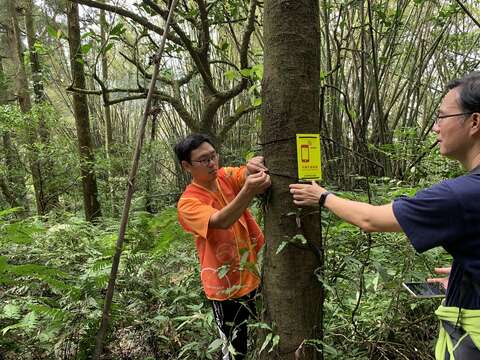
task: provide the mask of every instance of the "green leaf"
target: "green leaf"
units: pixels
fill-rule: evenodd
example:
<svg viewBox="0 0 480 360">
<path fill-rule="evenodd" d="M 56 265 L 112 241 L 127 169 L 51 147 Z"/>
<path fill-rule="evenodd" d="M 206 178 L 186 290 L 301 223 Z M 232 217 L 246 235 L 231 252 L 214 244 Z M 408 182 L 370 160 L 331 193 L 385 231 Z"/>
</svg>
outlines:
<svg viewBox="0 0 480 360">
<path fill-rule="evenodd" d="M 227 50 L 229 48 L 230 44 L 228 42 L 224 42 L 220 45 L 220 49 L 223 51 Z"/>
<path fill-rule="evenodd" d="M 291 241 L 295 243 L 297 243 L 299 242 L 304 245 L 307 244 L 307 241 L 305 237 L 301 234 L 296 234 L 296 235 L 292 237 Z"/>
<path fill-rule="evenodd" d="M 253 72 L 251 68 L 240 69 L 240 74 L 245 77 L 249 77 L 251 76 Z"/>
<path fill-rule="evenodd" d="M 253 103 L 252 105 L 256 107 L 261 106 L 262 104 L 262 98 L 260 97 L 256 97 L 258 98 L 254 98 Z"/>
<path fill-rule="evenodd" d="M 227 263 L 227 265 L 224 265 L 217 269 L 218 277 L 221 279 L 226 276 L 226 275 L 229 271 L 230 267 Z"/>
<path fill-rule="evenodd" d="M 50 25 L 47 26 L 47 31 L 49 35 L 53 38 L 57 38 L 57 30 L 55 29 Z"/>
<path fill-rule="evenodd" d="M 240 251 L 242 252 L 240 261 L 239 263 L 240 267 L 244 267 L 248 260 L 249 252 L 247 249 L 241 249 Z"/>
<path fill-rule="evenodd" d="M 21 321 L 15 324 L 6 327 L 1 330 L 3 336 L 4 335 L 8 332 L 8 331 L 19 328 L 23 329 L 30 330 L 34 329 L 37 325 L 38 321 L 35 312 L 32 311 L 25 315 Z"/>
<path fill-rule="evenodd" d="M 87 32 L 83 34 L 82 34 L 81 38 L 82 40 L 88 37 L 92 37 L 95 38 L 96 36 L 96 35 L 93 31 L 89 31 Z"/>
<path fill-rule="evenodd" d="M 36 224 L 31 224 L 24 222 L 17 222 L 6 225 L 0 232 L 0 244 L 10 243 L 21 244 L 31 244 L 36 234 L 42 233 L 46 230 L 40 225 Z"/>
<path fill-rule="evenodd" d="M 259 354 L 263 351 L 271 340 L 273 335 L 272 333 L 268 333 L 260 349 Z"/>
<path fill-rule="evenodd" d="M 272 340 L 272 344 L 271 347 L 268 352 L 270 353 L 279 343 L 280 337 L 279 335 L 275 335 Z"/>
<path fill-rule="evenodd" d="M 104 49 L 104 53 L 108 52 L 109 50 L 113 48 L 114 44 L 115 43 L 110 42 L 112 43 L 108 43 L 105 47 Z"/>
<path fill-rule="evenodd" d="M 87 54 L 91 49 L 92 48 L 92 44 L 90 43 L 86 44 L 85 44 L 81 46 L 81 51 L 83 54 Z"/>
<path fill-rule="evenodd" d="M 253 66 L 252 69 L 253 72 L 259 80 L 261 80 L 263 79 L 264 69 L 263 64 L 257 64 Z"/>
<path fill-rule="evenodd" d="M 225 77 L 229 80 L 231 81 L 236 79 L 239 78 L 239 74 L 238 71 L 233 70 L 229 70 L 225 72 Z"/>
<path fill-rule="evenodd" d="M 224 342 L 222 339 L 219 338 L 215 340 L 208 346 L 208 348 L 207 352 L 210 353 L 214 352 L 222 346 Z"/>
<path fill-rule="evenodd" d="M 118 23 L 118 24 L 114 26 L 110 32 L 110 35 L 114 35 L 118 36 L 124 33 L 126 30 L 123 23 Z"/>
<path fill-rule="evenodd" d="M 12 304 L 8 304 L 3 307 L 3 312 L 2 317 L 4 318 L 15 319 L 19 319 L 21 318 L 20 307 L 16 305 Z"/>
<path fill-rule="evenodd" d="M 262 322 L 258 322 L 256 323 L 248 324 L 247 327 L 263 329 L 270 330 L 271 332 L 271 326 L 266 323 Z"/>
<path fill-rule="evenodd" d="M 3 210 L 0 211 L 0 218 L 5 217 L 7 216 L 23 210 L 23 208 L 21 207 L 13 207 L 15 208 L 11 208 Z"/>
<path fill-rule="evenodd" d="M 287 241 L 282 241 L 282 242 L 278 247 L 276 251 L 276 255 L 278 255 L 286 246 L 286 244 L 287 246 L 289 242 Z"/>
</svg>

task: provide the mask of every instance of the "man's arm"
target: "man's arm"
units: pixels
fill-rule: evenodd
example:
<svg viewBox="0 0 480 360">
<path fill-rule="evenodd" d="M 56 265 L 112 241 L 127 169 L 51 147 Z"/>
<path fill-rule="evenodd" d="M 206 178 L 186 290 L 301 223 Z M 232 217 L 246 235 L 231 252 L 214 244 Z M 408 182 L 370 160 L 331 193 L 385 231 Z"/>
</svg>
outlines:
<svg viewBox="0 0 480 360">
<path fill-rule="evenodd" d="M 365 203 L 343 199 L 333 194 L 327 196 L 324 206 L 334 213 L 334 214 L 348 222 L 359 227 L 366 232 L 403 232 L 393 212 L 392 204 L 377 206 Z M 321 194 L 327 190 L 312 181 L 312 184 L 290 184 L 290 191 L 293 195 L 294 203 L 299 206 L 313 206 L 317 205 Z"/>
<path fill-rule="evenodd" d="M 269 175 L 262 171 L 248 176 L 243 187 L 231 203 L 227 204 L 224 208 L 213 214 L 210 218 L 209 223 L 209 227 L 214 228 L 227 229 L 235 223 L 241 216 L 255 196 L 256 195 L 264 192 L 271 184 Z"/>
</svg>

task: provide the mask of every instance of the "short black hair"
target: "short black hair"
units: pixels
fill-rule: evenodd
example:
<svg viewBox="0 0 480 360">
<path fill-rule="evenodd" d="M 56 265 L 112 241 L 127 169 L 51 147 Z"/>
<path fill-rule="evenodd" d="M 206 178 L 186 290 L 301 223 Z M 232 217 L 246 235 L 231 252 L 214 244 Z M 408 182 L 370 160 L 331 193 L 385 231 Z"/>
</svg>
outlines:
<svg viewBox="0 0 480 360">
<path fill-rule="evenodd" d="M 174 148 L 175 153 L 179 162 L 186 161 L 190 163 L 191 161 L 191 152 L 199 147 L 202 143 L 207 142 L 215 148 L 214 144 L 210 137 L 207 135 L 199 133 L 195 133 L 188 136 L 177 143 Z"/>
<path fill-rule="evenodd" d="M 455 88 L 459 88 L 459 102 L 460 106 L 464 112 L 472 113 L 476 112 L 480 112 L 480 72 L 475 71 L 470 73 L 462 78 L 453 80 L 447 84 L 447 88 L 451 90 Z"/>
</svg>

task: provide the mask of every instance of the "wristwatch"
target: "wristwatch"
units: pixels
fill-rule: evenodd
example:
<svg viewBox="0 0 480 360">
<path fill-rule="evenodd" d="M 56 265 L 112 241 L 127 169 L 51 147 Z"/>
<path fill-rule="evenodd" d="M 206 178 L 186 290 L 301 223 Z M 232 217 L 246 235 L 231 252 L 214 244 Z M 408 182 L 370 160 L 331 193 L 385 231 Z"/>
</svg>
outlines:
<svg viewBox="0 0 480 360">
<path fill-rule="evenodd" d="M 331 194 L 332 193 L 328 191 L 324 191 L 326 192 L 321 193 L 318 203 L 320 208 L 324 206 L 327 196 Z"/>
</svg>

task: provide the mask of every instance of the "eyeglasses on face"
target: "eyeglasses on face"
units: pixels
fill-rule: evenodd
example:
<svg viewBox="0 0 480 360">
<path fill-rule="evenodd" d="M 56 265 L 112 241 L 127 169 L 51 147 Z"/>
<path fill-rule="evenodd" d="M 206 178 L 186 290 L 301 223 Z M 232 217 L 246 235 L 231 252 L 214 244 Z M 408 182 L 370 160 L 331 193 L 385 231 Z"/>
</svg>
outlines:
<svg viewBox="0 0 480 360">
<path fill-rule="evenodd" d="M 464 112 L 462 113 L 458 113 L 446 115 L 438 115 L 437 113 L 435 120 L 435 125 L 439 125 L 442 121 L 442 120 L 446 118 L 459 116 L 470 115 L 474 113 L 472 112 Z"/>
<path fill-rule="evenodd" d="M 212 156 L 207 157 L 197 160 L 191 160 L 191 162 L 195 162 L 198 163 L 203 166 L 207 167 L 211 161 L 213 162 L 217 161 L 219 156 L 216 152 L 211 155 Z"/>
</svg>

